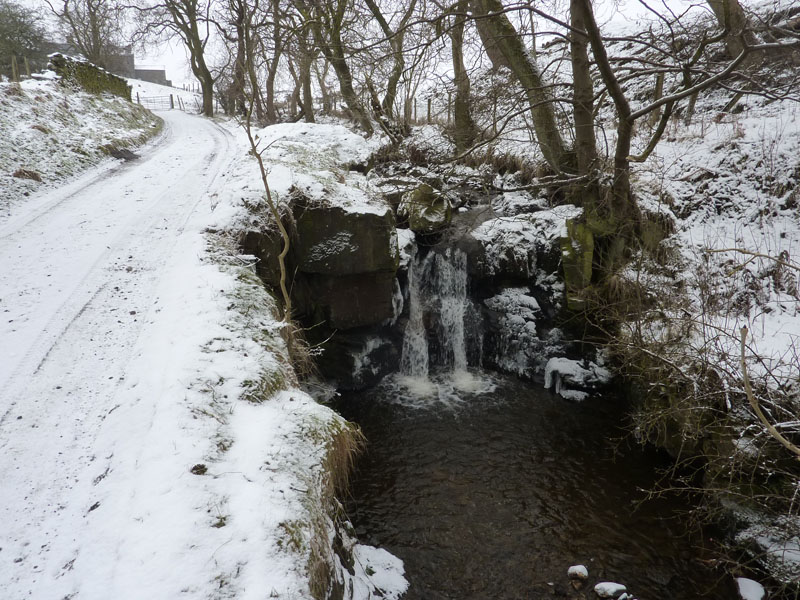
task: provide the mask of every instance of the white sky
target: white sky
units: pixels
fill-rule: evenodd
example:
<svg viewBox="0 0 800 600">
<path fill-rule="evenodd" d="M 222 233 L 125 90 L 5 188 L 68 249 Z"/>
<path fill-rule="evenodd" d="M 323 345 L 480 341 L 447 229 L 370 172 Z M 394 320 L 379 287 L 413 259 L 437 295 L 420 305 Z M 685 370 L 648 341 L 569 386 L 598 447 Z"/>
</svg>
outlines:
<svg viewBox="0 0 800 600">
<path fill-rule="evenodd" d="M 137 67 L 141 66 L 165 68 L 167 78 L 171 80 L 176 87 L 182 87 L 184 83 L 189 84 L 196 81 L 190 70 L 187 53 L 183 46 L 177 39 L 146 52 L 136 51 L 135 58 Z M 595 0 L 595 8 L 598 20 L 605 30 L 609 26 L 613 29 L 629 27 L 637 19 L 650 14 L 638 0 Z M 657 10 L 662 9 L 666 3 L 678 13 L 694 5 L 703 5 L 702 0 L 647 0 L 650 6 Z M 47 8 L 43 0 L 20 0 L 24 4 L 38 8 Z"/>
</svg>

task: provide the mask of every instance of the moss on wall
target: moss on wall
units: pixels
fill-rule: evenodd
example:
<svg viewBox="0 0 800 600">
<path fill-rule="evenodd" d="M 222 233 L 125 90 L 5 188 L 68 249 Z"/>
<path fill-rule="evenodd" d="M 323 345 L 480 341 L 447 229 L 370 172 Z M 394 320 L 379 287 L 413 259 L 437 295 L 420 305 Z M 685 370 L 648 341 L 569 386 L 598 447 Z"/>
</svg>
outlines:
<svg viewBox="0 0 800 600">
<path fill-rule="evenodd" d="M 87 61 L 73 58 L 56 53 L 49 56 L 51 68 L 65 81 L 73 82 L 89 93 L 99 94 L 107 92 L 118 96 L 131 101 L 131 87 L 124 78 L 114 75 L 103 69 Z"/>
</svg>

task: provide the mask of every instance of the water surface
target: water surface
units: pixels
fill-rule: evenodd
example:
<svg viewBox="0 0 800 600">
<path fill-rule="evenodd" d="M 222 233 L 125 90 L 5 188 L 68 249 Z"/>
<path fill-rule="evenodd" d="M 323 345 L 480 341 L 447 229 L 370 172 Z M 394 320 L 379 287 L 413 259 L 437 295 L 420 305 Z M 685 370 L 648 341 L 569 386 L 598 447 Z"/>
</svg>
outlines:
<svg viewBox="0 0 800 600">
<path fill-rule="evenodd" d="M 405 599 L 439 600 L 551 598 L 573 593 L 565 574 L 569 565 L 585 564 L 590 572 L 590 582 L 609 580 L 622 583 L 641 600 L 736 598 L 735 591 L 719 582 L 722 574 L 703 566 L 702 538 L 685 536 L 682 518 L 668 516 L 691 507 L 676 499 L 641 502 L 645 490 L 655 486 L 657 458 L 619 442 L 618 410 L 609 399 L 573 404 L 518 380 L 492 374 L 490 386 L 486 377 L 459 378 L 460 391 L 447 383 L 426 398 L 426 385 L 413 385 L 414 393 L 394 379 L 366 392 L 343 396 L 337 406 L 344 416 L 360 424 L 368 440 L 368 450 L 360 461 L 347 511 L 362 541 L 383 547 L 403 559 L 411 587 Z M 595 597 L 591 590 L 583 590 L 588 598 Z"/>
</svg>

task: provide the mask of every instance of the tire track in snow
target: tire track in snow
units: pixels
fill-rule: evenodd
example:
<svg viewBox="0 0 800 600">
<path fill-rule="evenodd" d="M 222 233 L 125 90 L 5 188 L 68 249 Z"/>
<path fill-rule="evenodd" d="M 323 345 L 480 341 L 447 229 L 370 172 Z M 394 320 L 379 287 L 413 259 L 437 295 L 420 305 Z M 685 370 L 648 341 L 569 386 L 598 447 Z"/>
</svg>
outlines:
<svg viewBox="0 0 800 600">
<path fill-rule="evenodd" d="M 0 580 L 23 597 L 49 589 L 53 579 L 65 575 L 76 555 L 79 531 L 64 531 L 65 525 L 85 523 L 97 502 L 92 495 L 95 483 L 113 471 L 113 456 L 95 456 L 94 441 L 106 417 L 117 408 L 114 397 L 125 376 L 126 367 L 148 314 L 159 306 L 153 295 L 164 265 L 179 236 L 201 203 L 209 200 L 218 176 L 230 159 L 230 134 L 211 122 L 178 113 L 168 114 L 172 138 L 148 160 L 83 187 L 78 193 L 57 202 L 0 241 L 0 260 L 4 264 L 0 278 L 0 315 L 13 314 L 23 320 L 14 332 L 14 323 L 0 322 L 0 339 L 13 341 L 0 349 L 0 448 L 5 455 L 0 467 L 0 518 L 4 524 L 0 554 Z M 55 278 L 56 286 L 40 283 Z"/>
</svg>

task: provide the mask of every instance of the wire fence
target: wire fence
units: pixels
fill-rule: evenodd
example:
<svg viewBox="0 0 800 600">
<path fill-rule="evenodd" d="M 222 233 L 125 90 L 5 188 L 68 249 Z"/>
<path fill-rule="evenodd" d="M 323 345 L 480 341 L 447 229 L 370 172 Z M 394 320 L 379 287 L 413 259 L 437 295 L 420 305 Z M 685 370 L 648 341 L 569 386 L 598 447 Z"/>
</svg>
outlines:
<svg viewBox="0 0 800 600">
<path fill-rule="evenodd" d="M 136 102 L 146 108 L 153 110 L 179 110 L 189 113 L 198 113 L 202 111 L 200 104 L 196 97 L 193 97 L 191 101 L 185 101 L 183 97 L 177 94 L 173 94 L 158 96 L 144 96 L 136 92 Z"/>
</svg>

